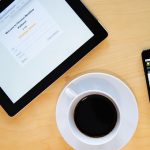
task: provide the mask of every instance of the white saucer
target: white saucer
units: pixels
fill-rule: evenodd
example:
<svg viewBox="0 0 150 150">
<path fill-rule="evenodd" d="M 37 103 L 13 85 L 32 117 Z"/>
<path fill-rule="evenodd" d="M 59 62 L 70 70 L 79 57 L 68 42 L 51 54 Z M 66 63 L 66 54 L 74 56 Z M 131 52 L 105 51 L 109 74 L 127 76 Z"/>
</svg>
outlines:
<svg viewBox="0 0 150 150">
<path fill-rule="evenodd" d="M 60 96 L 57 104 L 56 115 L 57 125 L 61 134 L 67 143 L 71 146 L 76 150 L 119 150 L 127 144 L 132 137 L 137 127 L 138 121 L 138 109 L 135 96 L 134 96 L 132 92 L 126 84 L 119 79 L 111 75 L 106 74 L 102 73 L 91 73 L 80 76 L 72 81 L 65 87 Z M 68 108 L 71 103 L 72 99 L 65 93 L 66 88 L 70 88 L 72 89 L 78 94 L 88 90 L 99 90 L 107 93 L 113 96 L 121 107 L 122 113 L 122 123 L 120 124 L 120 128 L 116 137 L 112 140 L 106 144 L 100 145 L 89 145 L 80 141 L 74 136 L 69 128 L 67 117 Z"/>
</svg>

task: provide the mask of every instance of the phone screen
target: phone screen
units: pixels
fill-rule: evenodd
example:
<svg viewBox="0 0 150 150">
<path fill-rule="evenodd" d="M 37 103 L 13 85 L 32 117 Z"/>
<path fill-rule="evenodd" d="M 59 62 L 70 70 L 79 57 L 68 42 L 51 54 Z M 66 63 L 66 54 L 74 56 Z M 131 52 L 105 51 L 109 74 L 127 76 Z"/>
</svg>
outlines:
<svg viewBox="0 0 150 150">
<path fill-rule="evenodd" d="M 149 96 L 150 99 L 150 50 L 145 50 L 144 52 L 143 50 L 142 56 L 144 68 L 145 74 L 147 85 Z"/>
<path fill-rule="evenodd" d="M 150 59 L 145 59 L 145 63 L 147 72 L 148 82 L 150 88 Z"/>
</svg>

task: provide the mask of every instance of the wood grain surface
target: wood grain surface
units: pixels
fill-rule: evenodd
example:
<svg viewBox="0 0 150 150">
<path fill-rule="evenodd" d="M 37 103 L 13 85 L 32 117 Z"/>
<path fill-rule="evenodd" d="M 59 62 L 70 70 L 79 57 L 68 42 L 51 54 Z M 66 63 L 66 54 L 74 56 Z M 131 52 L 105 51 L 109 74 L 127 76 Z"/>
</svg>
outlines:
<svg viewBox="0 0 150 150">
<path fill-rule="evenodd" d="M 110 73 L 120 78 L 130 86 L 137 98 L 139 110 L 139 123 L 138 128 L 133 138 L 123 150 L 150 150 L 150 105 L 147 92 L 143 69 L 141 58 L 141 53 L 143 49 L 150 48 L 150 0 L 84 0 L 84 2 L 93 13 L 97 17 L 107 30 L 109 34 L 109 37 L 69 70 L 29 105 L 13 118 L 11 118 L 6 114 L 2 108 L 0 108 L 0 150 L 72 150 L 72 148 L 65 143 L 58 130 L 56 125 L 55 114 L 56 105 L 59 94 L 66 84 L 75 77 L 86 72 L 97 71 Z"/>
</svg>

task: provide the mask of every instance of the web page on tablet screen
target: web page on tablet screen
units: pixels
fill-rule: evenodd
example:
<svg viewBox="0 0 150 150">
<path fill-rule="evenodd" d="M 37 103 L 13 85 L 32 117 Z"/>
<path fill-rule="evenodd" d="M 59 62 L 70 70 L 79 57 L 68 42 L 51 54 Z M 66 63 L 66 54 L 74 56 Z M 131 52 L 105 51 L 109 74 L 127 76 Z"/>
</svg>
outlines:
<svg viewBox="0 0 150 150">
<path fill-rule="evenodd" d="M 0 11 L 0 64 L 1 71 L 0 78 L 0 85 L 12 101 L 13 103 L 17 102 L 20 98 L 32 88 L 53 70 L 81 46 L 91 38 L 93 37 L 93 34 L 67 3 L 66 1 L 62 0 L 6 0 L 8 1 L 1 0 L 0 2 L 3 6 L 1 4 Z"/>
<path fill-rule="evenodd" d="M 14 58 L 21 65 L 22 65 L 26 64 L 29 60 L 33 58 L 39 53 L 46 47 L 47 47 L 52 40 L 61 33 L 61 29 L 60 29 L 58 24 L 51 18 L 49 14 L 39 2 L 35 0 L 22 0 L 24 1 L 20 1 L 14 2 L 8 11 L 6 10 L 1 20 L 1 24 L 7 24 L 7 26 L 3 26 L 3 28 L 0 32 L 1 36 L 1 41 Z M 16 18 L 11 19 L 12 16 L 13 18 L 13 15 L 17 14 L 19 13 Z M 8 19 L 11 23 L 8 24 Z M 26 9 L 22 8 L 24 7 L 28 8 Z"/>
</svg>

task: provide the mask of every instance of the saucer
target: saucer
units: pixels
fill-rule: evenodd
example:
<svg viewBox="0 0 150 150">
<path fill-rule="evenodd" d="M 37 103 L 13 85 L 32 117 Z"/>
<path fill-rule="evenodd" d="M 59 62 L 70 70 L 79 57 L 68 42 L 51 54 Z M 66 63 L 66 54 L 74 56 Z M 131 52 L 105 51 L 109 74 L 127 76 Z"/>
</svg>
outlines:
<svg viewBox="0 0 150 150">
<path fill-rule="evenodd" d="M 89 73 L 78 77 L 69 83 L 63 90 L 58 100 L 56 111 L 56 119 L 58 128 L 61 134 L 67 143 L 76 150 L 101 150 L 99 149 L 106 150 L 119 150 L 127 144 L 134 134 L 138 124 L 138 109 L 135 96 L 133 94 L 129 87 L 123 82 L 119 79 L 111 75 L 103 73 Z M 109 94 L 113 96 L 116 100 L 120 106 L 122 111 L 122 122 L 120 126 L 119 130 L 117 134 L 112 140 L 105 144 L 101 145 L 91 145 L 83 142 L 76 138 L 72 132 L 69 127 L 68 119 L 67 117 L 68 109 L 73 99 L 66 94 L 66 89 L 69 89 L 68 88 L 72 89 L 76 94 L 80 94 L 86 91 L 91 90 L 98 90 Z"/>
</svg>

